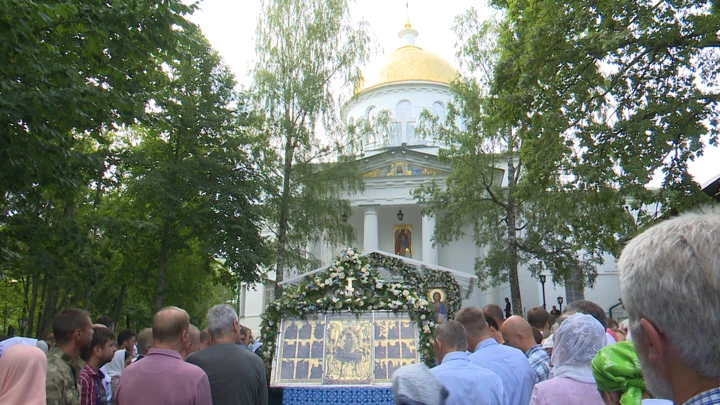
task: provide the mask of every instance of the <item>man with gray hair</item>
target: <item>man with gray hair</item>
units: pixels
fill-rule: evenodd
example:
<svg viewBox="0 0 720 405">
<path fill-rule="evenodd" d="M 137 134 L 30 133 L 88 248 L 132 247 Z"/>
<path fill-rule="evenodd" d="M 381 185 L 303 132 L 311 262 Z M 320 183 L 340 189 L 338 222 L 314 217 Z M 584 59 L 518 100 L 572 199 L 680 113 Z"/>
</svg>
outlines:
<svg viewBox="0 0 720 405">
<path fill-rule="evenodd" d="M 261 358 L 240 345 L 240 328 L 237 315 L 232 306 L 225 304 L 219 304 L 209 310 L 207 316 L 207 327 L 214 343 L 206 349 L 192 354 L 187 358 L 187 362 L 197 365 L 207 373 L 210 383 L 213 403 L 231 405 L 238 404 L 259 404 L 266 405 L 268 401 L 265 367 Z"/>
<path fill-rule="evenodd" d="M 630 320 L 629 327 L 649 391 L 657 397 L 671 399 L 677 404 L 695 405 L 720 404 L 720 306 L 720 210 L 711 210 L 707 212 L 685 214 L 654 226 L 637 236 L 624 248 L 618 263 L 618 269 L 621 295 Z"/>
<path fill-rule="evenodd" d="M 447 403 L 461 405 L 467 404 L 494 405 L 503 405 L 508 403 L 501 379 L 494 373 L 471 362 L 466 352 L 467 348 L 466 331 L 462 324 L 454 320 L 450 320 L 437 325 L 435 329 L 435 335 L 433 347 L 436 359 L 442 363 L 430 370 L 449 392 Z"/>
</svg>

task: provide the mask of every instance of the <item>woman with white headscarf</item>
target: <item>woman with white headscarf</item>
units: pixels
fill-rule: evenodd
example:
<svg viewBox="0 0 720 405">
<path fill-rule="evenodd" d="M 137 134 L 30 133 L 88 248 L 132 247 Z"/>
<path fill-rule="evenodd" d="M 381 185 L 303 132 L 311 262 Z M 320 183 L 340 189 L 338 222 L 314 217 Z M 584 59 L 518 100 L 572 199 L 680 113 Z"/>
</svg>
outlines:
<svg viewBox="0 0 720 405">
<path fill-rule="evenodd" d="M 592 316 L 580 313 L 576 313 L 568 317 L 558 329 L 554 336 L 554 345 L 551 360 L 553 367 L 549 380 L 536 384 L 533 390 L 530 405 L 548 405 L 552 404 L 575 405 L 604 405 L 592 373 L 591 362 L 598 352 L 607 342 L 605 330 L 601 324 Z"/>
<path fill-rule="evenodd" d="M 105 368 L 107 372 L 111 379 L 110 381 L 111 389 L 113 396 L 116 391 L 119 381 L 121 375 L 125 367 L 126 361 L 126 349 L 122 349 L 116 351 L 111 362 L 106 364 Z M 114 403 L 114 397 L 112 402 Z"/>
</svg>

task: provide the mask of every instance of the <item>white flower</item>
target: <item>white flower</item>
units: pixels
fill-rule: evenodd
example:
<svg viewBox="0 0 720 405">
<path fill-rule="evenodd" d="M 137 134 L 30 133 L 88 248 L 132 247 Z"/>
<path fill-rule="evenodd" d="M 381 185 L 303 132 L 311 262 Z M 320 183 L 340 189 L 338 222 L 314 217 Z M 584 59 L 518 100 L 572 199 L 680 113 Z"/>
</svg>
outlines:
<svg viewBox="0 0 720 405">
<path fill-rule="evenodd" d="M 430 327 L 429 329 L 428 325 L 424 325 L 422 329 L 424 332 L 429 333 L 430 331 Z"/>
<path fill-rule="evenodd" d="M 332 284 L 332 279 L 329 278 L 325 280 L 324 284 L 329 286 L 330 285 Z"/>
<path fill-rule="evenodd" d="M 362 301 L 359 301 L 358 306 L 362 307 L 364 305 L 364 301 L 360 300 Z"/>
<path fill-rule="evenodd" d="M 407 305 L 403 305 L 403 309 L 406 310 L 408 309 L 408 306 Z"/>
<path fill-rule="evenodd" d="M 378 281 L 376 284 L 376 288 L 379 289 L 383 288 L 383 286 L 382 282 Z"/>
<path fill-rule="evenodd" d="M 422 314 L 424 315 L 421 315 L 421 319 L 423 320 L 426 319 L 426 315 Z"/>
<path fill-rule="evenodd" d="M 345 278 L 345 274 L 342 272 L 338 274 L 338 278 L 340 279 L 344 279 Z"/>
<path fill-rule="evenodd" d="M 403 293 L 402 291 L 403 296 L 408 297 L 410 294 L 411 293 L 407 290 L 403 290 Z"/>
</svg>

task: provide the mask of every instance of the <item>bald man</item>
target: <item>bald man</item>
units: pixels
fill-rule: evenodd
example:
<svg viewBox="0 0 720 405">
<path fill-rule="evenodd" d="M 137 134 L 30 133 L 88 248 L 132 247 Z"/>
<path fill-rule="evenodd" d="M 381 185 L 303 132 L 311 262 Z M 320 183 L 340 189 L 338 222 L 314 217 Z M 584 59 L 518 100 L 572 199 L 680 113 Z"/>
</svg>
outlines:
<svg viewBox="0 0 720 405">
<path fill-rule="evenodd" d="M 465 327 L 468 348 L 472 353 L 469 357 L 470 361 L 497 374 L 503 382 L 503 387 L 508 397 L 508 405 L 529 405 L 536 379 L 535 374 L 526 357 L 520 350 L 509 346 L 498 344 L 491 334 L 483 312 L 477 307 L 466 307 L 457 312 L 455 319 Z"/>
<path fill-rule="evenodd" d="M 212 405 L 210 385 L 206 373 L 200 368 L 183 360 L 181 353 L 188 350 L 190 325 L 188 313 L 178 307 L 167 307 L 154 314 L 152 328 L 152 347 L 142 361 L 133 363 L 124 370 L 114 399 L 118 405 Z"/>
<path fill-rule="evenodd" d="M 194 325 L 190 324 L 189 326 L 188 343 L 184 352 L 181 352 L 181 356 L 184 360 L 191 354 L 196 352 L 200 350 L 201 331 Z"/>
<path fill-rule="evenodd" d="M 523 351 L 528 359 L 537 377 L 536 382 L 541 382 L 548 379 L 550 370 L 550 358 L 548 354 L 542 347 L 542 345 L 536 343 L 533 332 L 533 327 L 523 318 L 519 316 L 512 316 L 505 321 L 501 331 L 505 344 Z"/>
</svg>

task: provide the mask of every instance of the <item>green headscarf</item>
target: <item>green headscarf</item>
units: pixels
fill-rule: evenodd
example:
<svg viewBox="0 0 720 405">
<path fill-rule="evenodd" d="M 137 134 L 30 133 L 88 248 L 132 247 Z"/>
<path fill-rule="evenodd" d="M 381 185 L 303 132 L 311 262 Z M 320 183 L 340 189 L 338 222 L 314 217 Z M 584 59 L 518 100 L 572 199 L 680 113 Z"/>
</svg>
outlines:
<svg viewBox="0 0 720 405">
<path fill-rule="evenodd" d="M 603 347 L 591 362 L 593 375 L 596 381 L 599 390 L 605 392 L 612 392 L 623 391 L 620 400 L 620 405 L 641 405 L 642 393 L 646 388 L 643 378 L 639 360 L 631 341 L 623 341 Z"/>
</svg>

